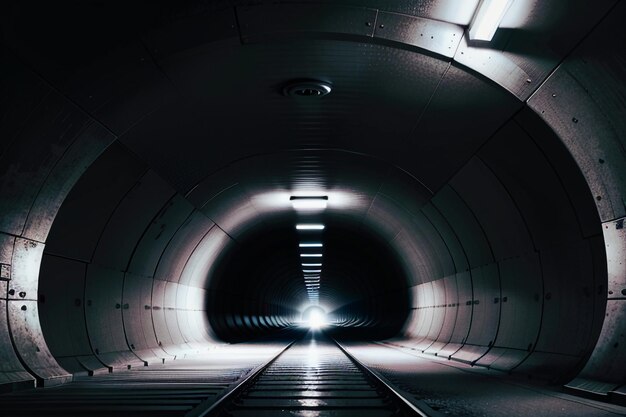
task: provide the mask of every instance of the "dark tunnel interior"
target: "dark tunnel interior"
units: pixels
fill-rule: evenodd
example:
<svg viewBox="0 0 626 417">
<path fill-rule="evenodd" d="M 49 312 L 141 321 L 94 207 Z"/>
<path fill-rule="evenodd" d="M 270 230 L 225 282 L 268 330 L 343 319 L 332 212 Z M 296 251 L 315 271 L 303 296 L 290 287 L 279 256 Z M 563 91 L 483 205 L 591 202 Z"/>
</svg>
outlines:
<svg viewBox="0 0 626 417">
<path fill-rule="evenodd" d="M 311 302 L 307 294 L 303 292 L 305 286 L 300 258 L 299 242 L 323 242 L 322 250 L 311 249 L 307 252 L 321 252 L 323 256 L 323 279 L 315 280 L 320 282 L 319 298 L 322 308 L 332 321 L 344 328 L 342 332 L 362 333 L 368 338 L 381 339 L 391 337 L 398 333 L 407 318 L 409 307 L 409 296 L 406 284 L 407 280 L 391 249 L 360 225 L 325 220 L 326 230 L 320 233 L 298 233 L 290 222 L 284 225 L 274 224 L 238 241 L 239 245 L 218 260 L 214 278 L 209 290 L 206 307 L 211 326 L 221 340 L 233 341 L 258 336 L 267 331 L 270 311 L 281 311 L 277 314 L 296 322 Z M 304 271 L 322 271 L 322 266 L 309 266 Z"/>
<path fill-rule="evenodd" d="M 367 359 L 367 346 L 387 351 L 368 359 L 424 387 L 411 389 L 455 415 L 523 415 L 524 406 L 492 410 L 486 403 L 508 395 L 484 388 L 477 405 L 454 409 L 459 393 L 445 390 L 453 386 L 481 386 L 484 376 L 572 398 L 599 402 L 604 413 L 621 414 L 626 403 L 626 144 L 626 34 L 626 3 L 619 1 L 584 2 L 511 1 L 492 41 L 469 39 L 476 12 L 486 1 L 426 0 L 404 1 L 188 1 L 180 2 L 139 2 L 126 5 L 97 2 L 50 4 L 7 2 L 0 26 L 0 393 L 68 386 L 87 377 L 168 366 L 250 345 L 261 352 L 293 328 L 305 326 L 314 306 L 326 313 L 326 331 Z M 533 396 L 526 411 L 551 410 Z M 398 357 L 417 355 L 423 367 L 413 368 Z M 457 380 L 446 372 L 454 367 L 466 376 Z M 233 354 L 231 359 L 245 361 L 246 354 Z M 319 203 L 311 210 L 297 205 Z"/>
</svg>

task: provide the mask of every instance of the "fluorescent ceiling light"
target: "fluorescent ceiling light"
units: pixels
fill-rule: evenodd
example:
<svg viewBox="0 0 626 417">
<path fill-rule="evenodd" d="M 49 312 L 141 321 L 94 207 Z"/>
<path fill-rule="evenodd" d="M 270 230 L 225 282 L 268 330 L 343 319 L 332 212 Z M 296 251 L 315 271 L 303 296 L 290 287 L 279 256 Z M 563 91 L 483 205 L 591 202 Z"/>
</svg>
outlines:
<svg viewBox="0 0 626 417">
<path fill-rule="evenodd" d="M 308 247 L 321 247 L 324 245 L 321 243 L 301 243 L 300 242 L 299 247 L 303 248 Z"/>
<path fill-rule="evenodd" d="M 322 254 L 316 253 L 312 254 L 302 254 L 299 256 L 304 257 L 322 257 Z"/>
<path fill-rule="evenodd" d="M 477 40 L 482 41 L 491 41 L 501 21 L 513 0 L 481 0 L 470 25 L 468 33 L 471 41 Z"/>
<path fill-rule="evenodd" d="M 321 272 L 321 269 L 317 269 L 319 270 L 303 270 L 303 273 L 317 273 Z"/>
<path fill-rule="evenodd" d="M 294 209 L 299 210 L 324 210 L 327 206 L 328 196 L 291 196 L 290 200 Z"/>
<path fill-rule="evenodd" d="M 302 263 L 301 265 L 304 267 L 320 267 L 323 265 L 320 263 Z"/>
<path fill-rule="evenodd" d="M 296 227 L 297 230 L 324 230 L 325 226 L 322 224 L 297 224 Z"/>
</svg>

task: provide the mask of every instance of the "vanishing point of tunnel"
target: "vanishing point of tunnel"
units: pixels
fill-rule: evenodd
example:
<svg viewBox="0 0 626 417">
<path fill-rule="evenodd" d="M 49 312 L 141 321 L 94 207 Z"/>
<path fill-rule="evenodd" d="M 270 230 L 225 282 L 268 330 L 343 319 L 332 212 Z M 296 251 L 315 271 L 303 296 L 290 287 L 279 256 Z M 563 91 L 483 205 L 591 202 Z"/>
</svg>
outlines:
<svg viewBox="0 0 626 417">
<path fill-rule="evenodd" d="M 623 0 L 368 0 L 300 1 L 186 0 L 145 2 L 4 2 L 0 11 L 0 415 L 301 416 L 626 416 L 626 4 Z"/>
</svg>

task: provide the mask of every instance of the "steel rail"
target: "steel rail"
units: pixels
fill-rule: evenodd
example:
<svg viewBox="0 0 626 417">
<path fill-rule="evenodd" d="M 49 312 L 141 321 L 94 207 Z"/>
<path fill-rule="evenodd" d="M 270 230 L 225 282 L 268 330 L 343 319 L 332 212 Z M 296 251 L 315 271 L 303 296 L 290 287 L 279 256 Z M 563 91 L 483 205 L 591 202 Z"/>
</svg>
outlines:
<svg viewBox="0 0 626 417">
<path fill-rule="evenodd" d="M 442 414 L 434 410 L 422 401 L 416 400 L 414 402 L 406 398 L 408 396 L 400 393 L 398 389 L 394 388 L 387 379 L 383 377 L 380 373 L 372 369 L 360 361 L 353 355 L 341 344 L 334 337 L 328 336 L 350 360 L 362 371 L 367 375 L 368 375 L 385 388 L 391 395 L 395 399 L 405 406 L 409 412 L 413 413 L 421 417 L 441 417 Z"/>
<path fill-rule="evenodd" d="M 279 351 L 276 355 L 266 362 L 258 366 L 251 371 L 243 378 L 217 396 L 217 399 L 206 399 L 184 415 L 186 417 L 202 417 L 214 415 L 221 410 L 222 406 L 235 398 L 267 368 L 273 363 L 299 339 L 296 338 Z"/>
</svg>

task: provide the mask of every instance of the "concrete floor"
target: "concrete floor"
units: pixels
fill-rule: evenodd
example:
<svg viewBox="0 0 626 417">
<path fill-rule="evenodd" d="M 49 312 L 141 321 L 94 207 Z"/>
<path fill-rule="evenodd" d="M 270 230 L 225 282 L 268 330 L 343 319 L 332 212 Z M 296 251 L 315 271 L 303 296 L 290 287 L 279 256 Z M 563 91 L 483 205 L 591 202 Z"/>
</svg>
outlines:
<svg viewBox="0 0 626 417">
<path fill-rule="evenodd" d="M 418 353 L 407 348 L 393 347 L 377 343 L 345 343 L 344 346 L 363 363 L 376 370 L 395 385 L 444 415 L 475 417 L 483 416 L 504 417 L 524 416 L 545 417 L 565 416 L 572 417 L 604 417 L 620 415 L 626 415 L 626 407 L 622 407 L 569 395 L 560 391 L 559 387 L 533 385 L 509 378 L 503 373 Z"/>
</svg>

